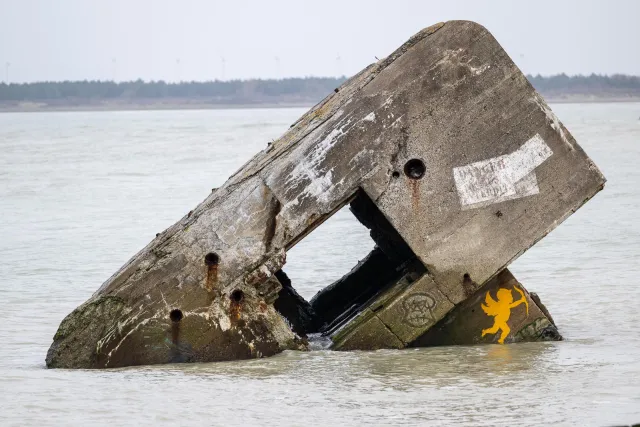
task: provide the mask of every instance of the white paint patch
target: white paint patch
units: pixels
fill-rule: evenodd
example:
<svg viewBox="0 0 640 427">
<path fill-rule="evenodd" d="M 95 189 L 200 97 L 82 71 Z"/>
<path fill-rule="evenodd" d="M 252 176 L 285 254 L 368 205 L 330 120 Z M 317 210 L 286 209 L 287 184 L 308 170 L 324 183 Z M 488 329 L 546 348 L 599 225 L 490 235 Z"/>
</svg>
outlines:
<svg viewBox="0 0 640 427">
<path fill-rule="evenodd" d="M 220 315 L 219 314 L 218 319 L 219 326 L 222 331 L 226 331 L 230 329 L 231 327 L 231 323 L 229 317 L 228 317 L 224 315 Z"/>
<path fill-rule="evenodd" d="M 287 203 L 283 209 L 287 209 L 300 203 L 301 200 L 307 197 L 314 198 L 318 203 L 325 204 L 331 200 L 331 192 L 337 184 L 333 184 L 333 168 L 324 171 L 320 166 L 331 149 L 353 128 L 360 125 L 365 122 L 374 122 L 377 118 L 374 110 L 358 121 L 353 122 L 351 117 L 346 117 L 342 119 L 339 127 L 330 131 L 323 140 L 319 141 L 306 157 L 296 165 L 286 180 L 285 184 L 290 188 L 302 182 L 307 181 L 309 182 L 302 192 L 293 200 Z"/>
<path fill-rule="evenodd" d="M 376 118 L 375 112 L 372 111 L 361 120 L 364 121 L 374 122 Z"/>
<path fill-rule="evenodd" d="M 315 146 L 308 156 L 296 165 L 286 180 L 286 185 L 290 187 L 294 186 L 303 180 L 307 180 L 311 183 L 300 196 L 290 203 L 297 204 L 301 196 L 308 197 L 321 198 L 325 203 L 328 199 L 327 192 L 331 186 L 332 171 L 321 171 L 319 167 L 329 151 L 341 138 L 350 128 L 351 120 L 347 119 L 345 123 L 341 127 L 334 129 L 321 141 Z"/>
<path fill-rule="evenodd" d="M 535 169 L 554 153 L 538 133 L 536 135 L 524 143 L 519 149 L 512 153 L 454 168 L 453 174 L 461 205 L 463 209 L 477 208 L 509 200 L 530 196 L 539 193 Z"/>
</svg>

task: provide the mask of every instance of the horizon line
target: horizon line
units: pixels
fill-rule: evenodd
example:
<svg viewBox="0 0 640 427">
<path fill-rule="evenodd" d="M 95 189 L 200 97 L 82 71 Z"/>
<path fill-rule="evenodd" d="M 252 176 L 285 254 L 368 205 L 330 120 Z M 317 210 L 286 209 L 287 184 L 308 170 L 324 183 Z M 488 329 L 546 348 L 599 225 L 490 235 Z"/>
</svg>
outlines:
<svg viewBox="0 0 640 427">
<path fill-rule="evenodd" d="M 346 80 L 351 77 L 344 76 L 300 76 L 280 77 L 276 78 L 272 77 L 239 78 L 235 79 L 226 79 L 222 80 L 217 78 L 208 80 L 166 80 L 162 79 L 156 80 L 151 79 L 149 80 L 139 78 L 132 80 L 94 79 L 72 80 L 44 80 L 28 82 L 24 82 L 14 81 L 10 82 L 2 81 L 0 85 L 20 85 L 43 84 L 78 83 L 109 83 L 120 84 L 141 83 L 145 84 L 154 83 L 163 83 L 168 85 L 191 84 L 214 83 L 240 83 L 245 82 L 268 81 L 274 82 L 292 80 Z M 526 78 L 542 78 L 547 79 L 560 77 L 577 78 L 601 77 L 610 78 L 618 77 L 635 78 L 640 79 L 640 75 L 622 73 L 604 74 L 590 73 L 592 74 L 575 74 L 569 75 L 563 72 L 561 73 L 545 75 L 525 73 Z"/>
</svg>

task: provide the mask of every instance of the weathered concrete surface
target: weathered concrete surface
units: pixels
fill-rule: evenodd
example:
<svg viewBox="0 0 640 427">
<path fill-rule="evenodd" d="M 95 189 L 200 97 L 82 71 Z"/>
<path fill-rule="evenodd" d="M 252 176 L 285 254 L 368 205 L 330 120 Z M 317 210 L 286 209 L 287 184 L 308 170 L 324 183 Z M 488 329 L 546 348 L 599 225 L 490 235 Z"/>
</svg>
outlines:
<svg viewBox="0 0 640 427">
<path fill-rule="evenodd" d="M 603 176 L 485 28 L 471 22 L 453 21 L 432 26 L 418 33 L 389 57 L 365 69 L 297 121 L 288 132 L 248 162 L 220 188 L 210 194 L 200 205 L 155 239 L 103 284 L 91 299 L 64 319 L 46 358 L 48 367 L 96 368 L 155 363 L 222 360 L 266 356 L 288 349 L 305 349 L 306 345 L 273 306 L 282 288 L 275 274 L 283 268 L 285 252 L 346 203 L 367 200 L 376 207 L 371 234 L 384 252 L 388 233 L 379 218 L 383 217 L 410 250 L 404 265 L 418 259 L 426 272 L 421 283 L 448 300 L 450 308 L 458 304 L 566 218 L 604 186 Z M 364 300 L 384 291 L 384 282 L 363 293 L 349 317 L 368 309 Z M 369 336 L 379 338 L 380 324 L 373 319 Z M 443 310 L 434 314 L 434 325 L 447 314 Z M 412 335 L 398 327 L 398 334 L 408 341 Z M 393 235 L 387 248 L 397 243 Z"/>
<path fill-rule="evenodd" d="M 530 341 L 557 341 L 563 339 L 553 320 L 535 294 L 529 294 L 506 268 L 472 296 L 459 305 L 440 321 L 409 345 L 413 347 L 489 343 L 508 343 Z M 526 302 L 518 303 L 524 298 Z"/>
<path fill-rule="evenodd" d="M 441 292 L 427 273 L 417 279 L 409 274 L 405 275 L 394 285 L 367 304 L 367 308 L 348 322 L 328 332 L 333 342 L 332 350 L 374 350 L 383 348 L 425 347 L 430 346 L 489 343 L 508 343 L 526 341 L 542 341 L 562 339 L 551 317 L 535 294 L 531 296 L 506 268 L 472 295 L 454 308 L 450 301 Z M 371 338 L 378 330 L 378 339 Z"/>
<path fill-rule="evenodd" d="M 437 320 L 443 317 L 454 308 L 452 303 L 439 291 L 438 287 L 427 273 L 416 279 L 407 274 L 400 279 L 396 284 L 378 297 L 369 305 L 367 309 L 331 336 L 334 344 L 332 348 L 336 350 L 373 350 L 386 347 L 401 348 L 405 347 L 414 341 L 425 331 L 435 324 Z M 393 346 L 385 346 L 386 342 L 381 342 L 367 339 L 369 335 L 373 335 L 372 329 L 374 324 L 379 327 L 380 336 L 390 334 L 395 338 Z"/>
</svg>

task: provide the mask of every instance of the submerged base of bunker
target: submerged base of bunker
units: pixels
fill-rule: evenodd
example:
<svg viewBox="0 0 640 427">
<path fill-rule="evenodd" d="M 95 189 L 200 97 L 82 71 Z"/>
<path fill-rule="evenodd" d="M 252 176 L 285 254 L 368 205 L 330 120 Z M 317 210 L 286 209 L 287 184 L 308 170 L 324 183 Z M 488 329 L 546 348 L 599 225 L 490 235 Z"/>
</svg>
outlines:
<svg viewBox="0 0 640 427">
<path fill-rule="evenodd" d="M 603 188 L 604 177 L 487 30 L 473 22 L 451 21 L 422 30 L 387 58 L 363 70 L 297 121 L 284 135 L 255 156 L 192 211 L 152 241 L 100 287 L 92 297 L 62 321 L 46 359 L 48 367 L 77 368 L 104 368 L 143 364 L 229 360 L 269 356 L 287 349 L 306 350 L 308 334 L 321 334 L 331 339 L 331 349 L 344 350 L 562 339 L 552 319 L 536 295 L 528 293 L 509 272 L 507 266 Z M 358 220 L 368 228 L 377 247 L 349 273 L 305 302 L 286 275 L 286 252 L 347 203 Z"/>
</svg>

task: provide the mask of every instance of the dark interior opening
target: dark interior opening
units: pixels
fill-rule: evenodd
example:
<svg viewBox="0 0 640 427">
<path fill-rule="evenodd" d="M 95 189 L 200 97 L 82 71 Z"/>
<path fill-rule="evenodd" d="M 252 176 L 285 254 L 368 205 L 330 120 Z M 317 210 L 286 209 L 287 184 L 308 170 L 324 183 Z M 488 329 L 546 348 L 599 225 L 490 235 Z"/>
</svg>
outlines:
<svg viewBox="0 0 640 427">
<path fill-rule="evenodd" d="M 237 303 L 241 303 L 242 302 L 244 298 L 244 294 L 242 290 L 236 289 L 231 293 L 230 298 L 233 302 Z"/>
<path fill-rule="evenodd" d="M 171 321 L 174 322 L 179 322 L 182 320 L 183 316 L 183 314 L 181 310 L 179 309 L 173 309 L 172 311 L 171 309 L 169 316 Z"/>
<path fill-rule="evenodd" d="M 364 191 L 360 190 L 350 203 L 349 208 L 357 220 L 369 230 L 369 234 L 375 244 L 373 250 L 344 276 L 321 290 L 308 302 L 295 291 L 294 285 L 283 270 L 276 272 L 276 278 L 282 283 L 282 288 L 274 305 L 277 311 L 289 321 L 293 330 L 300 335 L 319 333 L 328 334 L 354 317 L 382 292 L 393 286 L 401 278 L 408 275 L 412 278 L 417 278 L 427 271 L 410 248 Z"/>
<path fill-rule="evenodd" d="M 412 179 L 420 179 L 423 177 L 426 170 L 426 167 L 423 161 L 419 159 L 411 159 L 405 164 L 404 168 L 404 172 L 406 176 Z"/>
<path fill-rule="evenodd" d="M 215 253 L 211 252 L 205 255 L 205 264 L 208 266 L 213 266 L 218 265 L 220 260 L 219 256 Z"/>
</svg>

